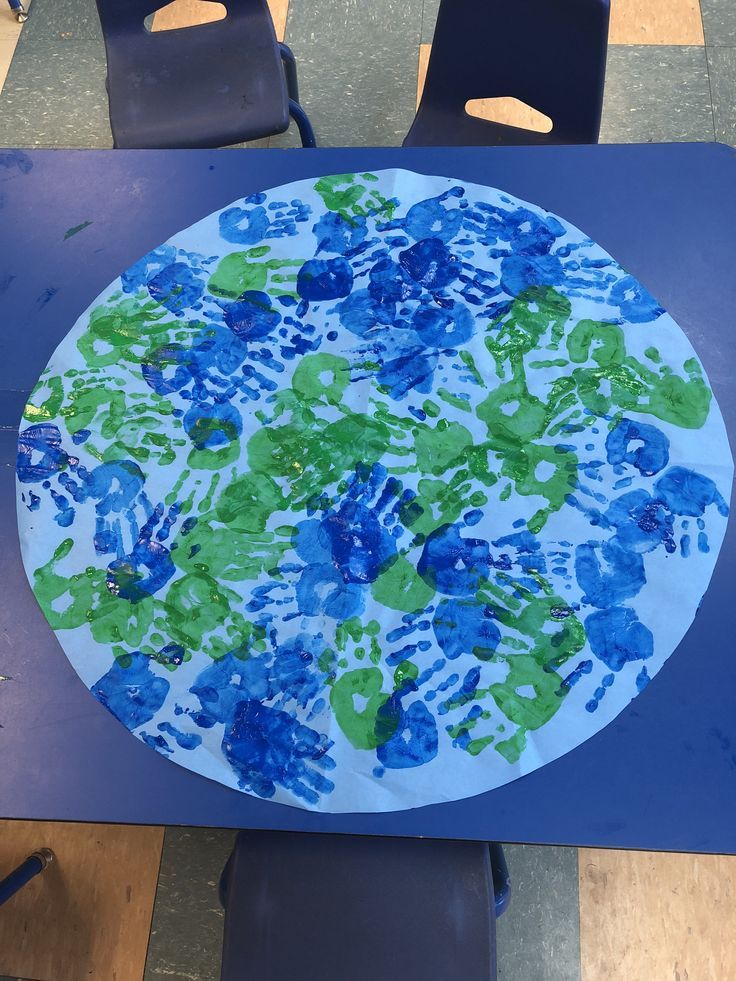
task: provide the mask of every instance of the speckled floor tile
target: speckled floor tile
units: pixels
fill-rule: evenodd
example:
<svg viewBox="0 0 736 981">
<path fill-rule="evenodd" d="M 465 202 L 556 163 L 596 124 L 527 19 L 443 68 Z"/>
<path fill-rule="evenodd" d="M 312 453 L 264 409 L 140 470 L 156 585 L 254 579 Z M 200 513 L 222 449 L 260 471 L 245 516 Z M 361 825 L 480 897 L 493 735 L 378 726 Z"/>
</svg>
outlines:
<svg viewBox="0 0 736 981">
<path fill-rule="evenodd" d="M 375 77 L 368 79 L 355 74 L 361 51 L 351 46 L 335 52 L 328 67 L 322 54 L 298 59 L 301 101 L 310 118 L 320 147 L 359 146 L 399 146 L 413 122 L 416 85 L 416 48 L 399 63 L 395 63 L 388 53 L 374 48 L 371 61 L 371 71 L 375 70 Z M 293 122 L 288 133 L 270 139 L 270 147 L 296 147 L 301 145 L 296 127 Z"/>
<path fill-rule="evenodd" d="M 736 146 L 736 47 L 709 48 L 707 52 L 712 96 L 716 139 Z"/>
<path fill-rule="evenodd" d="M 705 48 L 692 46 L 637 46 L 609 46 L 607 72 L 600 143 L 632 142 L 711 141 L 715 138 Z"/>
<path fill-rule="evenodd" d="M 0 98 L 0 146 L 95 148 L 112 146 L 105 87 L 106 66 L 104 50 L 98 41 L 62 41 L 40 38 L 19 44 Z"/>
<path fill-rule="evenodd" d="M 351 0 L 290 0 L 286 39 L 297 57 L 301 99 L 315 129 L 318 144 L 323 147 L 348 145 L 381 146 L 400 145 L 413 120 L 417 61 L 423 0 L 388 0 L 382 3 Z M 293 125 L 288 135 L 271 139 L 271 146 L 294 146 L 300 144 Z"/>
<path fill-rule="evenodd" d="M 368 4 L 363 0 L 290 0 L 287 28 L 288 37 L 295 48 L 299 42 L 309 39 L 315 44 L 325 44 L 328 50 L 331 43 L 368 41 L 387 42 L 389 34 L 413 47 L 418 43 L 424 0 L 374 0 Z M 372 49 L 366 48 L 365 55 L 372 55 Z"/>
<path fill-rule="evenodd" d="M 112 148 L 112 143 L 105 86 L 106 66 L 104 47 L 101 41 L 69 41 L 41 38 L 17 48 L 5 85 L 0 93 L 0 146 L 14 146 L 44 148 Z M 268 140 L 239 144 L 237 148 L 266 147 Z M 294 145 L 300 145 L 297 134 Z"/>
<path fill-rule="evenodd" d="M 94 0 L 34 0 L 32 12 L 23 28 L 24 42 L 35 41 L 40 38 L 55 39 L 59 41 L 102 40 L 102 33 Z"/>
<path fill-rule="evenodd" d="M 507 912 L 497 921 L 497 951 L 498 981 L 580 981 L 579 942 L 578 869 L 577 849 L 545 846 L 518 846 L 508 845 L 504 848 L 512 884 L 511 902 Z"/>
<path fill-rule="evenodd" d="M 701 10 L 703 21 L 706 46 L 736 46 L 736 3 L 732 0 L 701 0 Z"/>
<path fill-rule="evenodd" d="M 159 881 L 154 910 L 144 981 L 158 981 L 163 978 L 176 981 L 219 981 L 224 913 L 219 903 L 218 892 L 219 878 L 235 841 L 235 832 L 207 829 L 166 828 Z"/>
<path fill-rule="evenodd" d="M 432 42 L 437 16 L 441 0 L 424 0 L 423 7 L 421 33 L 421 44 L 431 44 Z"/>
</svg>

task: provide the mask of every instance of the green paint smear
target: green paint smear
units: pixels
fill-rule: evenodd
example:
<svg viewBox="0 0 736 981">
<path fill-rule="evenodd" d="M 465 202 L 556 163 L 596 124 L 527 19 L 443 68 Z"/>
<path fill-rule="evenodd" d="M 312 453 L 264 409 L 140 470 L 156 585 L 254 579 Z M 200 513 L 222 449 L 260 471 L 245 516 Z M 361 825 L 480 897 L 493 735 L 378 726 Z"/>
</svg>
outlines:
<svg viewBox="0 0 736 981">
<path fill-rule="evenodd" d="M 105 367 L 122 362 L 132 363 L 139 371 L 141 361 L 145 360 L 163 340 L 172 325 L 163 319 L 168 312 L 152 300 L 142 302 L 133 297 L 127 297 L 118 303 L 95 308 L 90 315 L 87 329 L 77 342 L 78 349 L 89 367 Z"/>
<path fill-rule="evenodd" d="M 413 612 L 425 608 L 433 598 L 435 591 L 421 579 L 412 563 L 399 554 L 385 571 L 381 572 L 375 581 L 371 583 L 371 592 L 375 601 L 390 609 L 406 612 Z"/>
<path fill-rule="evenodd" d="M 81 224 L 68 229 L 64 235 L 64 241 L 68 240 L 68 239 L 77 234 L 92 224 L 92 220 L 88 220 L 81 223 Z"/>
<path fill-rule="evenodd" d="M 388 741 L 396 730 L 398 722 L 396 718 L 382 712 L 390 696 L 382 691 L 383 677 L 381 670 L 377 668 L 362 668 L 347 672 L 337 679 L 331 690 L 330 703 L 338 725 L 352 745 L 357 749 L 372 750 Z M 363 709 L 356 709 L 354 701 L 356 695 L 367 701 Z"/>
<path fill-rule="evenodd" d="M 46 378 L 41 378 L 34 388 L 24 411 L 24 418 L 33 423 L 44 422 L 55 418 L 59 415 L 64 398 L 63 383 L 61 378 L 57 376 Z M 45 393 L 46 398 L 39 403 L 37 399 Z"/>
<path fill-rule="evenodd" d="M 472 409 L 469 402 L 454 395 L 444 388 L 440 387 L 437 391 L 438 396 L 445 402 L 462 411 L 471 413 Z"/>
<path fill-rule="evenodd" d="M 356 174 L 344 174 L 325 177 L 317 181 L 314 187 L 328 210 L 339 213 L 348 223 L 353 224 L 356 217 L 372 215 L 391 221 L 398 202 L 386 198 L 360 183 Z M 371 182 L 375 175 L 362 175 L 363 179 Z"/>
<path fill-rule="evenodd" d="M 469 431 L 457 422 L 445 422 L 441 420 L 434 429 L 427 427 L 419 427 L 415 440 L 415 448 L 417 467 L 421 473 L 428 473 L 438 476 L 445 474 L 463 462 L 468 448 L 473 445 L 473 439 Z"/>
<path fill-rule="evenodd" d="M 271 277 L 276 283 L 289 278 L 273 275 L 279 268 L 290 267 L 296 270 L 301 264 L 296 260 L 270 260 L 263 262 L 252 261 L 253 257 L 265 254 L 262 249 L 253 249 L 246 252 L 233 252 L 222 258 L 207 285 L 209 292 L 216 296 L 227 299 L 237 299 L 246 291 L 255 291 L 264 292 L 274 295 L 284 295 L 284 291 L 281 287 L 269 289 L 268 284 Z M 269 247 L 264 247 L 265 252 L 270 251 Z"/>
</svg>

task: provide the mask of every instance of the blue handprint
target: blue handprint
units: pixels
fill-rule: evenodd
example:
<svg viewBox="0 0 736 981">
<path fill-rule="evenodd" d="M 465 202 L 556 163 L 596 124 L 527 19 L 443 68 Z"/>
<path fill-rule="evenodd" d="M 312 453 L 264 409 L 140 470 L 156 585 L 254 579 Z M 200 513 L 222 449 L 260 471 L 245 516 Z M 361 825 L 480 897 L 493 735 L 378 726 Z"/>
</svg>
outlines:
<svg viewBox="0 0 736 981">
<path fill-rule="evenodd" d="M 388 476 L 386 467 L 375 463 L 371 468 L 360 464 L 348 480 L 342 497 L 327 508 L 321 519 L 309 519 L 298 524 L 294 545 L 298 555 L 307 562 L 297 586 L 297 599 L 301 612 L 310 616 L 323 614 L 339 620 L 344 620 L 362 611 L 364 604 L 364 588 L 381 574 L 397 555 L 397 540 L 405 532 L 399 520 L 400 511 L 414 496 L 412 491 L 403 489 L 399 480 Z"/>
</svg>

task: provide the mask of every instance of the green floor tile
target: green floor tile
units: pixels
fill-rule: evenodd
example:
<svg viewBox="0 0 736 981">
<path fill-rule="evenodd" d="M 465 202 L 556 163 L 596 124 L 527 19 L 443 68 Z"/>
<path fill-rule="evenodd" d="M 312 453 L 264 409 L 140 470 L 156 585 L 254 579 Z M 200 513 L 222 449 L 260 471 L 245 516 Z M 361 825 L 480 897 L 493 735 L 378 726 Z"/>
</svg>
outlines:
<svg viewBox="0 0 736 981">
<path fill-rule="evenodd" d="M 600 143 L 641 142 L 711 141 L 715 138 L 705 48 L 690 46 L 611 46 L 609 50 Z"/>
<path fill-rule="evenodd" d="M 716 140 L 736 146 L 736 47 L 719 47 L 707 49 L 713 106 Z"/>
</svg>

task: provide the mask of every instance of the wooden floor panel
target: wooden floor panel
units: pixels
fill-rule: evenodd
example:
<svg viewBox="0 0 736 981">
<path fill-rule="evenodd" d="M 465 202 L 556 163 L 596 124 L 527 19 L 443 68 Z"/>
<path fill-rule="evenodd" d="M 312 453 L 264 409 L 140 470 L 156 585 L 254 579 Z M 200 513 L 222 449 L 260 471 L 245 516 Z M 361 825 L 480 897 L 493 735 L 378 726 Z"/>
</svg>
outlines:
<svg viewBox="0 0 736 981">
<path fill-rule="evenodd" d="M 22 27 L 17 21 L 12 11 L 7 7 L 6 0 L 0 3 L 0 91 L 2 90 L 10 65 Z"/>
<path fill-rule="evenodd" d="M 226 12 L 226 5 L 212 0 L 175 0 L 157 12 L 154 17 L 152 31 L 158 31 L 169 30 L 177 28 L 195 26 L 222 19 Z M 269 0 L 269 5 L 278 41 L 283 40 L 288 12 L 288 0 Z"/>
<path fill-rule="evenodd" d="M 39 847 L 50 847 L 58 859 L 12 898 L 0 909 L 0 975 L 52 981 L 142 981 L 163 840 L 163 828 L 62 823 L 2 821 L 0 825 L 0 876 L 7 874 Z"/>
<path fill-rule="evenodd" d="M 610 44 L 691 45 L 704 45 L 704 37 L 699 0 L 611 0 L 611 16 L 609 38 Z"/>
<path fill-rule="evenodd" d="M 736 856 L 706 856 L 589 849 L 579 850 L 581 981 L 730 981 L 736 977 Z"/>
</svg>

